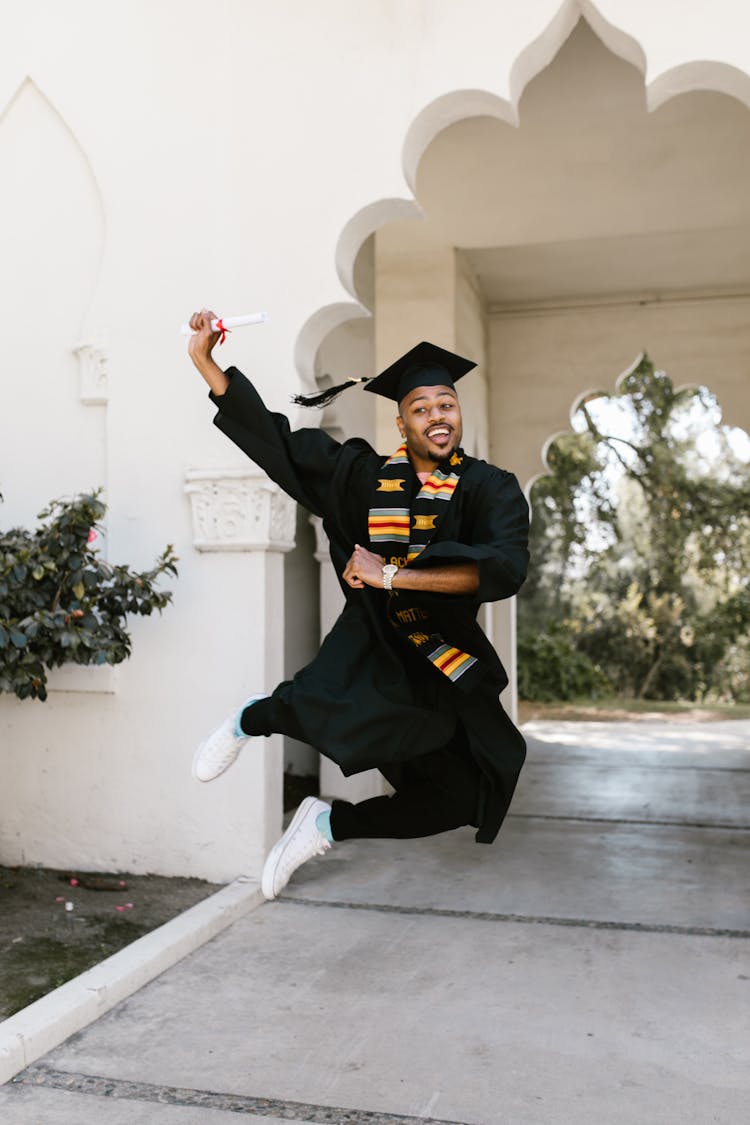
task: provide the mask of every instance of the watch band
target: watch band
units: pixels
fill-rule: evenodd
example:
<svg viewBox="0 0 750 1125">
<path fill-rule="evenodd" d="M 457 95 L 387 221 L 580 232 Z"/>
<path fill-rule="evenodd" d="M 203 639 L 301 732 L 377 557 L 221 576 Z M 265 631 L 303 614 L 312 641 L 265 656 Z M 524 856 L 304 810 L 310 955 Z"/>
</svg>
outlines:
<svg viewBox="0 0 750 1125">
<path fill-rule="evenodd" d="M 383 589 L 390 592 L 393 590 L 392 582 L 394 577 L 398 570 L 396 564 L 385 564 L 382 569 L 383 573 Z"/>
</svg>

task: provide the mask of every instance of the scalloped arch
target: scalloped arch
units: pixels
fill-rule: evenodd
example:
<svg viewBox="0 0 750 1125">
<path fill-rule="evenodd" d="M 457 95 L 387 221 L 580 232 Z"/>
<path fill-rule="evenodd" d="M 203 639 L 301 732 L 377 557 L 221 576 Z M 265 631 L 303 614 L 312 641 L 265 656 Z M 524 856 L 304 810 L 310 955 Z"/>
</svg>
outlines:
<svg viewBox="0 0 750 1125">
<path fill-rule="evenodd" d="M 590 387 L 577 393 L 571 401 L 568 413 L 569 424 L 567 428 L 559 428 L 544 439 L 540 453 L 543 468 L 528 478 L 523 487 L 527 499 L 531 505 L 531 492 L 535 483 L 543 477 L 554 472 L 548 461 L 549 450 L 557 439 L 571 433 L 575 432 L 572 424 L 574 415 L 583 403 L 593 395 L 611 395 L 619 390 L 623 382 L 638 366 L 646 354 L 641 351 L 629 365 L 616 376 L 613 389 L 609 390 L 602 386 Z"/>
<path fill-rule="evenodd" d="M 679 65 L 646 82 L 647 62 L 643 47 L 634 37 L 605 18 L 592 0 L 565 0 L 542 32 L 521 51 L 510 69 L 510 101 L 491 90 L 465 89 L 452 91 L 433 100 L 417 114 L 407 132 L 402 146 L 402 165 L 406 182 L 414 195 L 413 199 L 382 200 L 362 209 L 345 226 L 337 246 L 336 263 L 339 276 L 347 291 L 357 297 L 353 277 L 354 263 L 365 239 L 385 223 L 421 214 L 416 194 L 416 179 L 419 163 L 425 151 L 440 132 L 459 121 L 476 116 L 490 116 L 517 127 L 520 123 L 518 106 L 526 86 L 551 63 L 580 19 L 584 18 L 596 35 L 611 52 L 637 68 L 644 77 L 648 111 L 652 112 L 674 97 L 697 90 L 708 90 L 731 96 L 750 108 L 750 75 L 731 65 L 719 61 L 699 60 Z"/>
<path fill-rule="evenodd" d="M 544 468 L 531 476 L 524 485 L 524 492 L 530 503 L 532 488 L 537 481 L 553 471 L 548 459 L 549 450 L 558 438 L 575 432 L 572 424 L 574 415 L 583 403 L 592 396 L 610 396 L 621 392 L 624 382 L 638 367 L 647 354 L 642 351 L 635 357 L 631 363 L 616 376 L 613 389 L 608 389 L 603 386 L 591 387 L 577 393 L 571 402 L 569 410 L 569 427 L 555 430 L 544 440 L 540 455 Z M 678 384 L 673 382 L 675 391 L 696 390 L 703 386 L 709 386 L 696 381 L 686 381 Z M 726 420 L 724 408 L 717 396 L 716 401 L 721 414 L 721 425 L 735 425 Z"/>
<path fill-rule="evenodd" d="M 298 334 L 295 349 L 295 362 L 305 391 L 313 391 L 317 389 L 315 377 L 315 362 L 318 350 L 324 339 L 335 329 L 350 320 L 362 318 L 369 318 L 371 314 L 360 304 L 353 302 L 336 302 L 322 307 L 309 317 Z"/>
<path fill-rule="evenodd" d="M 750 75 L 735 66 L 718 61 L 697 60 L 676 66 L 660 75 L 646 86 L 647 104 L 649 111 L 653 111 L 672 99 L 686 93 L 700 90 L 721 93 L 733 98 L 750 108 Z"/>
<path fill-rule="evenodd" d="M 647 352 L 640 352 L 631 364 L 620 373 L 615 380 L 615 392 L 620 393 L 625 380 L 633 373 L 646 356 Z M 708 383 L 701 383 L 696 380 L 689 380 L 679 383 L 673 383 L 673 387 L 676 392 L 687 390 L 694 390 L 698 389 L 702 386 L 708 386 Z M 579 394 L 571 411 L 571 417 L 580 404 L 584 399 L 584 396 Z M 609 394 L 612 392 L 606 391 L 600 391 L 595 393 Z M 663 369 L 657 367 L 656 370 L 663 371 Z"/>
<path fill-rule="evenodd" d="M 340 280 L 345 289 L 353 295 L 358 297 L 354 275 L 356 259 L 366 240 L 381 227 L 390 223 L 422 217 L 422 213 L 415 199 L 387 198 L 375 202 L 361 209 L 347 222 L 338 239 L 335 254 L 336 269 Z"/>
<path fill-rule="evenodd" d="M 538 37 L 522 50 L 511 68 L 510 85 L 512 101 L 515 113 L 526 85 L 551 63 L 580 19 L 584 18 L 601 42 L 614 54 L 635 66 L 645 77 L 646 71 L 646 57 L 642 47 L 630 34 L 606 20 L 591 0 L 565 0 L 554 17 Z"/>
<path fill-rule="evenodd" d="M 440 132 L 464 119 L 480 116 L 494 117 L 515 126 L 519 123 L 516 106 L 504 98 L 488 91 L 465 89 L 450 92 L 432 101 L 417 115 L 408 131 L 403 145 L 402 158 L 405 177 L 411 189 L 415 193 L 416 177 L 419 163 L 427 148 Z"/>
<path fill-rule="evenodd" d="M 552 62 L 582 16 L 598 37 L 610 51 L 634 65 L 645 75 L 646 69 L 646 56 L 640 45 L 632 36 L 607 21 L 590 0 L 565 0 L 553 18 L 539 35 L 522 50 L 511 67 L 510 78 L 511 101 L 487 90 L 457 90 L 435 99 L 417 115 L 405 138 L 402 157 L 405 176 L 410 187 L 414 192 L 419 161 L 429 145 L 442 130 L 466 118 L 477 116 L 491 116 L 517 127 L 520 123 L 518 108 L 525 87 Z"/>
<path fill-rule="evenodd" d="M 571 402 L 569 410 L 569 424 L 567 428 L 559 428 L 546 437 L 542 445 L 540 456 L 543 468 L 533 474 L 523 485 L 523 490 L 530 507 L 531 514 L 533 518 L 532 490 L 535 484 L 544 477 L 552 474 L 554 470 L 550 464 L 548 457 L 550 449 L 555 442 L 560 438 L 575 432 L 572 424 L 574 415 L 583 403 L 593 395 L 610 395 L 617 392 L 626 378 L 636 369 L 646 353 L 640 352 L 628 366 L 618 374 L 614 381 L 614 390 L 608 390 L 601 386 L 588 388 L 577 393 Z"/>
<path fill-rule="evenodd" d="M 367 238 L 384 225 L 404 219 L 423 217 L 416 195 L 416 179 L 419 163 L 425 151 L 440 132 L 462 120 L 477 116 L 491 116 L 516 127 L 520 125 L 519 104 L 526 86 L 550 64 L 580 19 L 584 18 L 596 35 L 611 52 L 637 68 L 644 77 L 647 110 L 652 112 L 673 98 L 694 91 L 712 91 L 730 96 L 750 108 L 750 74 L 719 60 L 698 60 L 678 65 L 647 81 L 647 61 L 644 49 L 634 37 L 605 18 L 592 0 L 563 0 L 556 13 L 539 35 L 524 47 L 512 64 L 509 82 L 510 100 L 490 90 L 476 89 L 453 90 L 433 100 L 416 115 L 404 138 L 402 149 L 402 166 L 406 183 L 413 193 L 412 198 L 393 198 L 376 201 L 355 213 L 343 227 L 335 252 L 336 273 L 346 291 L 359 301 L 354 275 L 356 260 Z M 336 303 L 312 315 L 300 331 L 295 348 L 298 370 L 305 384 L 314 384 L 315 353 L 327 331 L 348 319 L 371 315 L 362 301 L 355 303 Z"/>
</svg>

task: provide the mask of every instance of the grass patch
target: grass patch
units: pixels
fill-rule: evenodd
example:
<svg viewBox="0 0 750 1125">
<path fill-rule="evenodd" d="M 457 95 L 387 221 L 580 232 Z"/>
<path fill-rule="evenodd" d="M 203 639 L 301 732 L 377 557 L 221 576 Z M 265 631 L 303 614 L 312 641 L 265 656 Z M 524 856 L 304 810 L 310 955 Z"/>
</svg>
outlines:
<svg viewBox="0 0 750 1125">
<path fill-rule="evenodd" d="M 619 721 L 643 719 L 694 722 L 729 720 L 750 720 L 750 704 L 701 704 L 682 702 L 614 698 L 594 701 L 584 699 L 576 701 L 553 703 L 519 701 L 519 721 L 524 722 L 536 720 L 579 721 Z"/>
<path fill-rule="evenodd" d="M 0 1020 L 4 1019 L 117 952 L 219 889 L 201 880 L 158 876 L 70 872 L 49 869 L 0 866 Z"/>
<path fill-rule="evenodd" d="M 76 941 L 72 944 L 64 939 L 45 937 L 24 939 L 5 950 L 3 957 L 3 975 L 4 979 L 3 1012 L 6 1017 L 24 1008 L 121 949 L 149 931 L 148 927 L 125 919 L 107 919 L 87 933 L 85 942 Z"/>
</svg>

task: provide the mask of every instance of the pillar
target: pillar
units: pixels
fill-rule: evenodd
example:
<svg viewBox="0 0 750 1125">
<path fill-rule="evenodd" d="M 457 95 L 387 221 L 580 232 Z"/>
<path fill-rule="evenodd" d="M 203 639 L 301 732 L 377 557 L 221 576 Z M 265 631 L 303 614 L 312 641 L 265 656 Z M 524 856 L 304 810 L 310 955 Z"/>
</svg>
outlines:
<svg viewBox="0 0 750 1125">
<path fill-rule="evenodd" d="M 426 223 L 411 220 L 382 227 L 375 235 L 375 367 L 379 372 L 422 339 L 476 360 L 478 366 L 459 386 L 464 426 L 463 446 L 469 454 L 488 460 L 489 448 L 488 336 L 486 310 L 479 283 L 461 252 L 437 240 Z M 502 697 L 505 708 L 516 718 L 516 684 L 515 601 L 508 601 L 485 607 L 480 620 L 506 667 L 510 682 Z M 394 403 L 378 398 L 377 430 L 378 448 L 388 452 L 397 445 Z"/>
<path fill-rule="evenodd" d="M 246 563 L 234 569 L 233 585 L 218 581 L 212 591 L 220 627 L 232 635 L 228 637 L 226 677 L 238 681 L 238 689 L 247 693 L 250 685 L 269 692 L 284 678 L 284 621 L 283 556 L 295 546 L 296 504 L 258 468 L 197 469 L 186 472 L 185 490 L 190 499 L 194 547 L 202 554 L 219 552 L 235 556 L 247 554 Z M 259 871 L 264 857 L 281 832 L 283 807 L 283 743 L 280 735 L 275 735 L 254 745 L 252 759 L 254 774 L 247 798 L 247 822 L 251 831 L 249 869 Z M 229 647 L 240 637 L 240 646 L 233 653 Z"/>
</svg>

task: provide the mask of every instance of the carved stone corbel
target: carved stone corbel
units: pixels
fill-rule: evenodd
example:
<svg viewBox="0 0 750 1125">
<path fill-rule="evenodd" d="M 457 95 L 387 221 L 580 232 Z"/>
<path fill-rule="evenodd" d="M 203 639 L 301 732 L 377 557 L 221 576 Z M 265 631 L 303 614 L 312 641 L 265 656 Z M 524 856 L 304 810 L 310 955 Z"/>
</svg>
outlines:
<svg viewBox="0 0 750 1125">
<path fill-rule="evenodd" d="M 193 544 L 198 551 L 259 551 L 288 552 L 295 547 L 296 517 L 296 503 L 258 469 L 197 469 L 186 471 L 185 491 L 190 500 L 193 529 Z"/>
<path fill-rule="evenodd" d="M 75 345 L 72 350 L 79 360 L 79 393 L 80 401 L 86 405 L 102 405 L 108 403 L 108 369 L 107 354 L 101 346 L 85 342 Z"/>
</svg>

